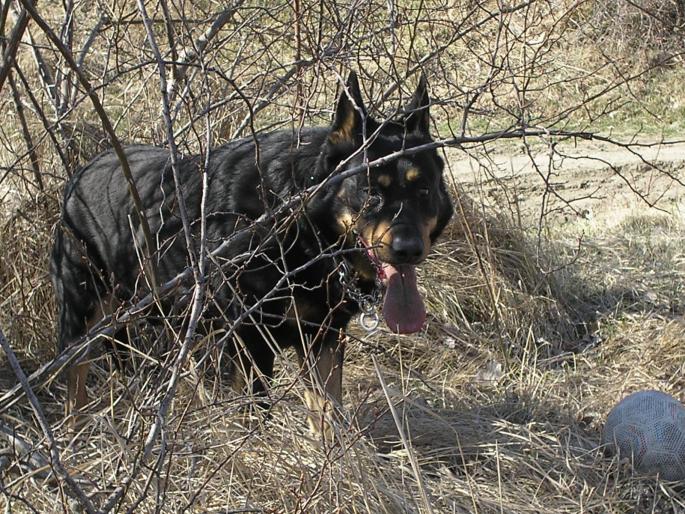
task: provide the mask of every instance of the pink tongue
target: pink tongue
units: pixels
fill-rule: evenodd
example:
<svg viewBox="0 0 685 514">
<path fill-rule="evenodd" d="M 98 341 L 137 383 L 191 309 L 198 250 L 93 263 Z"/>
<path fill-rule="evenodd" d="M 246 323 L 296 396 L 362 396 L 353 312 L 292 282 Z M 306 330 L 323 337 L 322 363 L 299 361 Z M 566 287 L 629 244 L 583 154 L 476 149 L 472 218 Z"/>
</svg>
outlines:
<svg viewBox="0 0 685 514">
<path fill-rule="evenodd" d="M 405 334 L 417 332 L 423 327 L 426 317 L 425 306 L 417 288 L 415 270 L 414 266 L 406 265 L 395 267 L 384 262 L 382 266 L 387 282 L 383 310 L 383 315 L 388 326 L 395 333 Z"/>
</svg>

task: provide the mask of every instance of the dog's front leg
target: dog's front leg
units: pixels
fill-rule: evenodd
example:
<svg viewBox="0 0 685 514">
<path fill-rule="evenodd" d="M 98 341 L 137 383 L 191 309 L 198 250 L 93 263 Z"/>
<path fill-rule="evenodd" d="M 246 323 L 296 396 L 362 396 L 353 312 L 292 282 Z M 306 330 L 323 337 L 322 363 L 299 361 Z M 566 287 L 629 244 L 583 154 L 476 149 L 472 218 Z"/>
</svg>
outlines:
<svg viewBox="0 0 685 514">
<path fill-rule="evenodd" d="M 332 333 L 307 349 L 301 349 L 298 353 L 306 385 L 305 402 L 309 410 L 308 421 L 311 430 L 315 433 L 323 435 L 326 440 L 333 441 L 335 437 L 336 422 L 340 420 L 339 411 L 342 405 L 342 374 L 344 353 L 345 337 L 341 330 L 340 334 Z"/>
</svg>

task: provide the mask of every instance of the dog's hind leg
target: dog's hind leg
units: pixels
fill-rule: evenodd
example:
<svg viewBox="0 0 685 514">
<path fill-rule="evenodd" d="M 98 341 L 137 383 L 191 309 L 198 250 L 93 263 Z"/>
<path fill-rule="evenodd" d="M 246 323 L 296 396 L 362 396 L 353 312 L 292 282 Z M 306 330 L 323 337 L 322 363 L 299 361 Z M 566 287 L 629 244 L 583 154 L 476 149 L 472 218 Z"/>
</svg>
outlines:
<svg viewBox="0 0 685 514">
<path fill-rule="evenodd" d="M 51 270 L 59 310 L 58 351 L 62 351 L 85 334 L 94 321 L 96 314 L 103 312 L 96 307 L 101 304 L 104 288 L 101 281 L 96 277 L 84 254 L 83 246 L 69 235 L 58 229 L 52 255 Z M 68 395 L 64 413 L 68 415 L 81 409 L 88 403 L 86 388 L 86 381 L 89 365 L 85 356 L 67 371 Z"/>
<path fill-rule="evenodd" d="M 335 424 L 339 420 L 338 411 L 342 405 L 342 375 L 345 341 L 342 331 L 336 336 L 335 332 L 329 333 L 319 342 L 306 349 L 300 346 L 296 347 L 307 388 L 305 392 L 305 401 L 309 410 L 308 423 L 313 432 L 322 434 L 326 440 L 331 441 L 335 440 Z"/>
<path fill-rule="evenodd" d="M 90 364 L 87 360 L 73 365 L 69 369 L 67 378 L 68 396 L 66 407 L 66 414 L 77 413 L 86 405 L 89 403 L 86 387 L 86 381 Z"/>
</svg>

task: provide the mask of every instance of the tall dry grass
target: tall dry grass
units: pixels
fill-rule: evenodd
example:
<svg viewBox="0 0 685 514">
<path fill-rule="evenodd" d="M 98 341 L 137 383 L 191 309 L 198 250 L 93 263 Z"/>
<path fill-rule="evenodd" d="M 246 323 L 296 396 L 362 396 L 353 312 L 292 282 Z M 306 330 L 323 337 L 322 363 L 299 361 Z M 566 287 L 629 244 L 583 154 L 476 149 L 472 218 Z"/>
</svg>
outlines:
<svg viewBox="0 0 685 514">
<path fill-rule="evenodd" d="M 634 475 L 626 465 L 605 458 L 598 446 L 603 417 L 623 394 L 651 386 L 679 395 L 683 389 L 683 224 L 676 201 L 661 218 L 645 213 L 641 202 L 628 202 L 630 216 L 618 224 L 600 215 L 563 221 L 552 213 L 541 221 L 506 207 L 516 194 L 538 206 L 544 191 L 554 190 L 561 202 L 571 199 L 557 183 L 569 182 L 534 168 L 523 193 L 499 178 L 486 144 L 447 150 L 448 161 L 459 162 L 467 151 L 476 155 L 485 177 L 470 183 L 457 165 L 448 167 L 458 214 L 420 273 L 431 317 L 425 332 L 409 338 L 351 328 L 345 367 L 345 418 L 334 445 L 321 441 L 306 431 L 302 384 L 291 354 L 279 357 L 269 418 L 249 410 L 250 398 L 231 392 L 221 376 L 190 365 L 183 376 L 164 433 L 165 454 L 159 471 L 146 466 L 129 484 L 117 510 L 137 512 L 546 512 L 680 512 L 685 507 L 673 485 Z M 240 3 L 233 17 L 179 82 L 174 127 L 185 152 L 257 130 L 327 123 L 338 87 L 337 77 L 350 67 L 358 70 L 375 113 L 390 115 L 414 84 L 405 74 L 419 63 L 431 80 L 435 135 L 471 134 L 520 125 L 599 129 L 638 112 L 624 128 L 635 133 L 644 119 L 658 126 L 679 112 L 671 103 L 683 96 L 673 71 L 654 69 L 653 52 L 668 51 L 677 63 L 679 49 L 660 43 L 642 53 L 622 48 L 606 20 L 612 4 L 544 2 L 497 14 L 497 2 L 366 2 L 352 7 L 331 3 Z M 37 159 L 34 164 L 11 94 L 2 97 L 0 199 L 0 325 L 28 372 L 55 357 L 55 307 L 46 268 L 64 180 L 104 144 L 98 118 L 78 86 L 61 97 L 66 107 L 62 114 L 37 72 L 35 48 L 67 85 L 75 78 L 41 32 L 31 24 L 13 74 Z M 166 364 L 176 354 L 166 335 L 137 322 L 142 351 L 121 371 L 104 352 L 97 360 L 89 389 L 95 401 L 77 434 L 63 424 L 63 381 L 50 375 L 33 387 L 54 433 L 64 465 L 97 506 L 131 476 L 171 371 Z M 118 136 L 125 142 L 164 143 L 164 128 L 159 118 L 159 82 L 135 3 L 97 4 L 106 15 L 81 68 L 96 87 Z M 50 470 L 45 438 L 26 399 L 0 405 L 0 501 L 8 512 L 69 512 L 79 510 L 69 491 Z M 157 34 L 171 62 L 206 30 L 224 3 L 169 4 L 171 24 L 165 23 L 161 3 L 149 2 Z M 73 51 L 87 42 L 100 18 L 87 4 L 74 5 Z M 39 3 L 40 12 L 55 29 L 63 26 L 63 8 Z M 0 391 L 6 391 L 17 383 L 3 355 Z M 497 210 L 481 195 L 488 187 L 499 190 Z M 617 191 L 609 180 L 597 196 L 612 199 Z M 535 152 L 549 152 L 557 140 L 545 138 Z M 504 151 L 517 154 L 527 149 L 509 144 Z M 659 103 L 647 95 L 659 83 Z M 610 212 L 611 199 L 595 209 Z M 616 45 L 596 46 L 609 38 Z M 682 165 L 669 170 L 680 177 Z"/>
</svg>

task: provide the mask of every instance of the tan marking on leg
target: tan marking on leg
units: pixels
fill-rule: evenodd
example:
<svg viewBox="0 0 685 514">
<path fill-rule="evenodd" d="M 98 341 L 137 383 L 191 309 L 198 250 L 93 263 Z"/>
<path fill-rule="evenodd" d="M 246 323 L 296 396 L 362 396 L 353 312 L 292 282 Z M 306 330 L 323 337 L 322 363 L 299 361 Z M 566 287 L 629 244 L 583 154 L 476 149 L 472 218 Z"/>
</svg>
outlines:
<svg viewBox="0 0 685 514">
<path fill-rule="evenodd" d="M 72 421 L 72 425 L 78 424 L 82 421 L 81 417 L 83 408 L 89 403 L 89 400 L 86 388 L 86 383 L 90 365 L 90 361 L 87 360 L 73 364 L 68 370 L 67 383 L 67 402 L 65 406 L 65 416 L 73 415 Z M 116 309 L 118 303 L 110 294 L 101 299 L 96 308 L 95 312 L 86 322 L 86 333 L 105 317 L 111 315 Z"/>
<path fill-rule="evenodd" d="M 68 394 L 66 408 L 66 416 L 73 415 L 71 423 L 75 425 L 81 421 L 80 417 L 81 411 L 89 402 L 86 387 L 86 381 L 90 365 L 89 361 L 74 364 L 68 371 L 68 384 L 67 382 Z"/>
<path fill-rule="evenodd" d="M 308 363 L 303 363 L 305 380 L 307 387 L 305 394 L 305 402 L 309 410 L 308 423 L 311 431 L 322 435 L 328 441 L 333 441 L 335 437 L 335 425 L 339 418 L 338 410 L 342 404 L 342 373 L 344 336 L 340 335 L 336 347 L 324 348 L 316 356 L 312 355 L 309 359 L 315 359 L 312 366 Z"/>
<path fill-rule="evenodd" d="M 101 299 L 98 303 L 94 314 L 86 321 L 86 331 L 88 331 L 104 318 L 111 315 L 116 311 L 120 304 L 120 302 L 114 298 L 110 293 Z"/>
</svg>

